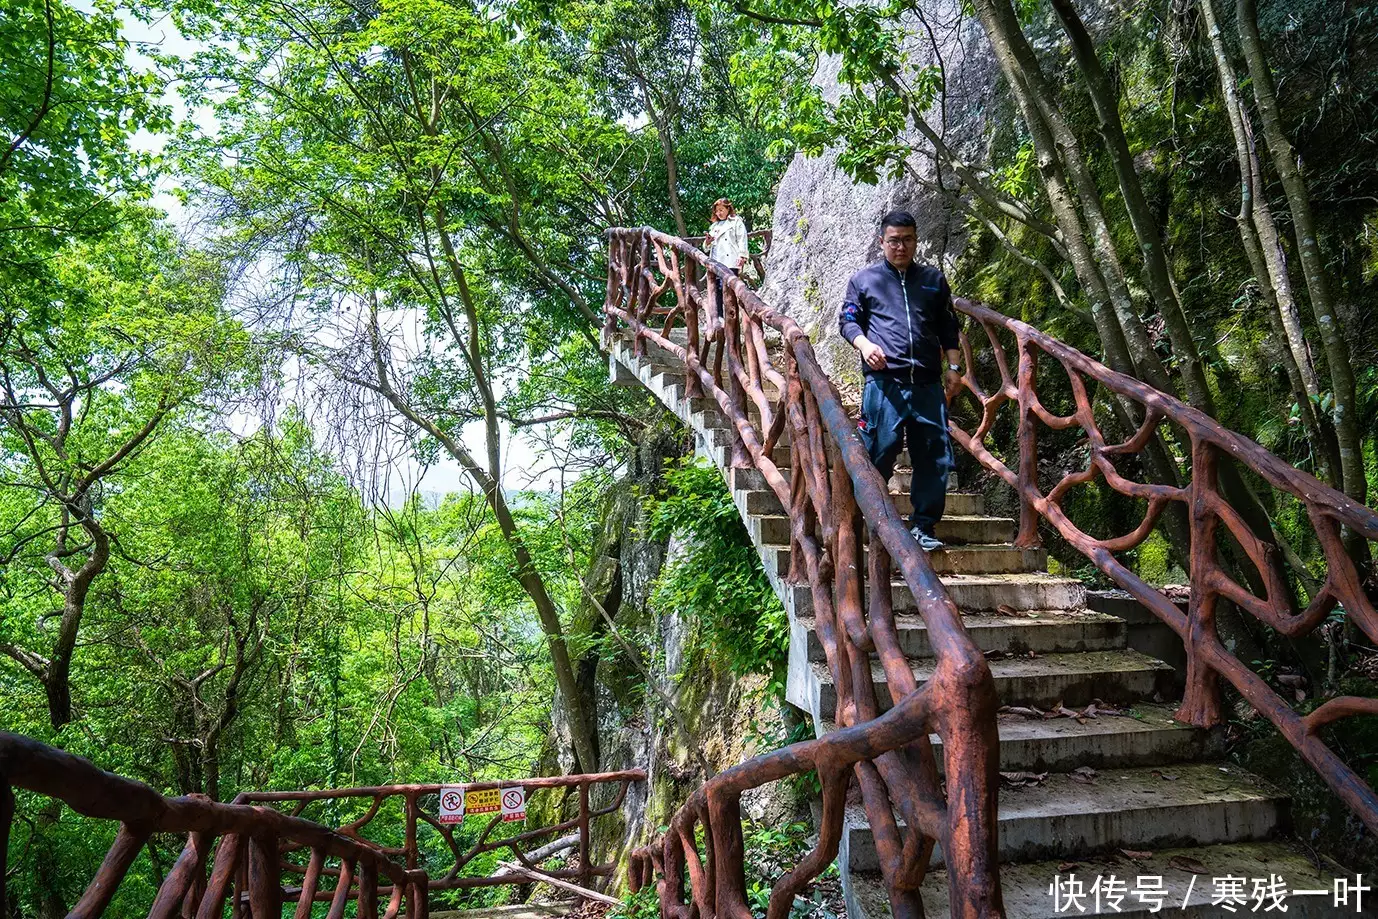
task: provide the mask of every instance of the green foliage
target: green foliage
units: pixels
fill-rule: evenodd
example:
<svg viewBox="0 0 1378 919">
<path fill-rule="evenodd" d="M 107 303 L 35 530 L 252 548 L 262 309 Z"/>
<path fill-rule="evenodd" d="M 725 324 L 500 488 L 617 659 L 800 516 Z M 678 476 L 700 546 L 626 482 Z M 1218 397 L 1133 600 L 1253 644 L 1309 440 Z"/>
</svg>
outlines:
<svg viewBox="0 0 1378 919">
<path fill-rule="evenodd" d="M 141 18 L 147 14 L 142 2 L 118 7 L 113 3 L 70 4 L 56 0 L 12 0 L 0 12 L 0 284 L 37 280 L 46 274 L 47 260 L 75 238 L 100 237 L 120 222 L 125 196 L 144 197 L 150 186 L 151 157 L 129 143 L 138 130 L 161 131 L 169 127 L 168 110 L 159 100 L 163 84 L 153 73 L 132 68 L 127 60 L 128 44 L 121 36 L 121 14 Z"/>
<path fill-rule="evenodd" d="M 703 650 L 736 673 L 759 673 L 773 677 L 781 691 L 788 643 L 788 620 L 717 468 L 690 458 L 671 468 L 666 475 L 667 495 L 650 502 L 647 513 L 652 536 L 659 539 L 679 538 L 683 551 L 665 566 L 651 596 L 653 605 L 660 610 L 679 612 L 695 625 Z"/>
<path fill-rule="evenodd" d="M 86 755 L 107 769 L 140 778 L 169 793 L 207 793 L 224 801 L 246 789 L 290 789 L 410 781 L 450 781 L 527 774 L 549 731 L 550 676 L 542 642 L 532 633 L 526 596 L 511 588 L 511 559 L 482 500 L 454 495 L 432 510 L 416 500 L 370 511 L 298 414 L 289 412 L 280 429 L 239 440 L 179 426 L 140 455 L 104 509 L 111 528 L 121 534 L 120 551 L 90 597 L 88 620 L 74 672 L 78 721 L 59 735 L 49 733 L 39 685 L 12 666 L 0 666 L 0 724 Z M 115 827 L 66 813 L 27 849 L 32 827 L 21 821 L 11 848 L 12 896 L 28 905 L 38 896 L 35 860 L 48 854 L 64 868 L 56 883 L 71 903 L 98 863 Z M 41 594 L 17 589 L 38 575 L 8 568 L 0 620 L 13 625 L 40 620 L 48 607 Z M 134 893 L 154 883 L 154 864 L 141 859 L 121 900 L 131 912 L 148 903 Z M 519 503 L 535 528 L 555 532 L 551 507 L 535 497 Z M 370 837 L 384 842 L 401 833 L 398 807 L 370 824 Z M 313 805 L 303 816 L 338 824 L 358 815 L 345 806 Z M 154 838 L 151 852 L 165 867 L 176 854 L 177 840 Z M 432 867 L 450 852 L 443 839 L 431 833 L 423 839 Z M 455 838 L 471 842 L 480 830 L 472 821 Z M 33 815 L 35 798 L 24 798 L 20 808 Z"/>
<path fill-rule="evenodd" d="M 746 876 L 748 880 L 747 900 L 755 918 L 762 919 L 766 913 L 773 884 L 782 876 L 795 868 L 812 847 L 812 827 L 806 822 L 794 822 L 778 826 L 748 825 L 744 830 Z M 831 889 L 837 886 L 838 868 L 834 861 L 804 894 L 796 895 L 791 905 L 789 915 L 793 919 L 834 919 L 841 914 L 838 892 Z"/>
<path fill-rule="evenodd" d="M 635 893 L 628 893 L 624 896 L 621 904 L 611 909 L 607 915 L 613 919 L 656 919 L 660 914 L 657 887 L 653 884 L 644 887 Z"/>
</svg>

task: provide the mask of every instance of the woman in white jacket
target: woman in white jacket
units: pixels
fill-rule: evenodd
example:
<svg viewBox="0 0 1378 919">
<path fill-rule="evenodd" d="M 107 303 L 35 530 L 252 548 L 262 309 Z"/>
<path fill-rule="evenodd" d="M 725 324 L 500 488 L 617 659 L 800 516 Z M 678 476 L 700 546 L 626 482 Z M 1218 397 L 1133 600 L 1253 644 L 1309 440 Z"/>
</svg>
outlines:
<svg viewBox="0 0 1378 919">
<path fill-rule="evenodd" d="M 719 198 L 712 206 L 712 222 L 704 239 L 704 248 L 712 259 L 721 263 L 739 275 L 749 257 L 746 227 L 741 217 L 737 215 L 734 206 L 728 198 Z M 719 315 L 722 315 L 722 282 L 715 279 Z"/>
</svg>

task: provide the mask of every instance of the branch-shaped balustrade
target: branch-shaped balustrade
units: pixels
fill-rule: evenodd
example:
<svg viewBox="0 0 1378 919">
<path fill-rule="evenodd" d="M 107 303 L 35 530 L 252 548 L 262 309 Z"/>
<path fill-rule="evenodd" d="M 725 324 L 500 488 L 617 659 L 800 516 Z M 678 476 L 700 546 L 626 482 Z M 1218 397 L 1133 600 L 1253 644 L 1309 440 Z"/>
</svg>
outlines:
<svg viewBox="0 0 1378 919">
<path fill-rule="evenodd" d="M 456 835 L 458 824 L 442 824 L 436 817 L 441 784 L 392 785 L 309 791 L 247 792 L 235 798 L 236 803 L 287 807 L 292 817 L 306 814 L 309 808 L 363 810 L 360 814 L 337 828 L 338 834 L 373 846 L 388 857 L 403 859 L 408 870 L 423 865 L 422 827 L 430 827 L 450 852 L 442 868 L 426 864 L 430 890 L 467 889 L 521 882 L 509 873 L 462 877 L 464 870 L 485 854 L 506 850 L 518 864 L 557 879 L 573 880 L 588 889 L 596 878 L 610 878 L 616 865 L 591 863 L 591 824 L 596 819 L 618 811 L 632 782 L 645 780 L 645 771 L 637 769 L 609 773 L 543 777 L 508 781 L 465 783 L 465 791 L 497 790 L 520 787 L 526 791 L 529 804 L 536 794 L 572 795 L 575 805 L 575 816 L 547 826 L 527 828 L 511 836 L 494 836 L 505 820 L 499 811 L 487 818 L 476 840 L 467 843 Z M 569 834 L 570 847 L 579 854 L 579 867 L 544 870 L 531 854 L 546 841 Z M 369 839 L 370 827 L 383 814 L 390 829 L 400 823 L 403 837 L 398 845 L 381 838 Z M 311 864 L 291 860 L 288 856 L 300 848 L 288 846 L 282 849 L 281 870 L 286 874 L 308 878 Z M 594 807 L 595 788 L 609 786 L 608 802 Z M 286 890 L 295 896 L 305 884 Z"/>
<path fill-rule="evenodd" d="M 253 917 L 278 917 L 287 901 L 280 883 L 279 851 L 285 847 L 308 851 L 310 868 L 297 898 L 296 918 L 307 919 L 316 898 L 330 901 L 329 919 L 341 919 L 347 900 L 357 898 L 359 919 L 380 919 L 399 919 L 424 919 L 427 915 L 427 874 L 396 863 L 376 847 L 309 821 L 262 807 L 214 802 L 203 796 L 165 797 L 142 783 L 105 772 L 84 759 L 18 735 L 0 732 L 0 915 L 7 915 L 5 892 L 7 843 L 15 806 L 14 787 L 60 800 L 82 816 L 119 822 L 120 829 L 100 868 L 70 913 L 68 919 L 93 919 L 102 915 L 143 847 L 154 833 L 185 835 L 185 846 L 162 881 L 148 910 L 149 919 L 219 919 L 228 905 L 234 918 L 243 915 L 245 906 Z M 321 887 L 333 874 L 334 888 Z"/>
<path fill-rule="evenodd" d="M 540 872 L 556 879 L 577 879 L 582 887 L 612 876 L 615 865 L 591 863 L 591 821 L 619 810 L 631 782 L 645 780 L 644 770 L 464 784 L 467 791 L 519 787 L 528 793 L 572 794 L 578 803 L 573 818 L 495 838 L 502 814 L 488 818 L 476 841 L 462 847 L 452 825 L 444 825 L 428 812 L 442 786 L 434 784 L 240 794 L 232 804 L 216 803 L 203 796 L 165 797 L 142 783 L 105 772 L 84 759 L 22 736 L 0 732 L 0 916 L 7 915 L 5 887 L 9 832 L 15 813 L 14 787 L 57 799 L 82 816 L 120 822 L 117 838 L 69 917 L 93 919 L 102 915 L 142 849 L 155 833 L 185 835 L 186 845 L 161 882 L 147 912 L 150 919 L 219 919 L 229 907 L 231 918 L 279 919 L 285 906 L 295 903 L 295 919 L 310 919 L 314 902 L 328 903 L 327 919 L 341 919 L 352 899 L 358 919 L 426 919 L 430 891 L 528 883 L 529 876 L 509 871 L 482 877 L 459 876 L 478 856 L 506 849 L 523 868 L 536 871 L 539 863 L 567 845 L 578 852 L 580 867 Z M 454 857 L 442 873 L 427 870 L 418 832 L 420 825 L 434 826 Z M 399 846 L 368 838 L 371 823 L 393 803 L 402 809 L 403 842 Z M 301 816 L 312 805 L 343 810 L 357 804 L 363 813 L 336 829 Z M 609 786 L 608 802 L 595 807 L 590 803 L 596 788 Z M 556 845 L 533 846 L 555 836 Z"/>
<path fill-rule="evenodd" d="M 626 328 L 636 355 L 644 356 L 650 343 L 672 356 L 684 374 L 687 398 L 710 398 L 732 423 L 731 465 L 758 470 L 787 511 L 791 529 L 790 581 L 809 584 L 816 629 L 837 687 L 836 732 L 757 757 L 714 776 L 674 815 L 664 836 L 634 853 L 630 881 L 635 890 L 656 880 L 663 917 L 670 919 L 748 919 L 740 798 L 747 790 L 813 769 L 821 780 L 823 808 L 818 844 L 791 872 L 774 881 L 766 919 L 785 919 L 795 895 L 832 862 L 840 845 L 847 788 L 854 775 L 869 819 L 895 919 L 923 915 L 918 895 L 935 842 L 941 844 L 947 866 L 953 917 L 993 917 L 1003 914 L 996 858 L 997 699 L 988 664 L 967 633 L 956 608 L 886 492 L 832 383 L 819 366 L 807 335 L 795 322 L 768 307 L 723 265 L 710 260 L 688 242 L 648 228 L 610 230 L 605 336 L 607 346 Z M 933 643 L 936 672 L 919 687 L 900 648 L 891 602 L 892 559 L 913 595 Z M 880 717 L 869 655 L 874 650 L 884 668 L 894 707 Z M 772 459 L 787 429 L 791 443 L 789 479 Z M 943 739 L 946 794 L 940 784 L 929 732 Z M 862 559 L 863 526 L 870 532 L 869 566 Z"/>
<path fill-rule="evenodd" d="M 1176 719 L 1206 729 L 1224 721 L 1221 677 L 1271 722 L 1372 832 L 1378 832 L 1378 795 L 1318 735 L 1320 728 L 1348 716 L 1378 714 L 1378 699 L 1354 697 L 1333 698 L 1303 716 L 1222 644 L 1215 622 L 1222 599 L 1291 639 L 1310 634 L 1338 608 L 1372 641 L 1378 642 L 1378 614 L 1342 537 L 1342 528 L 1369 542 L 1378 541 L 1378 514 L 1331 488 L 1197 410 L 1133 378 L 1111 370 L 1064 343 L 981 304 L 959 299 L 955 307 L 983 331 L 990 351 L 977 353 L 964 333 L 965 373 L 960 387 L 949 398 L 975 398 L 980 419 L 970 432 L 951 422 L 953 438 L 987 468 L 1015 489 L 1020 501 L 1019 545 L 1037 546 L 1039 518 L 1167 624 L 1183 639 L 1187 657 L 1186 691 Z M 1217 478 L 1221 464 L 1232 461 L 1304 508 L 1326 563 L 1326 574 L 1304 608 L 1296 603 L 1273 541 L 1259 537 L 1223 495 Z M 1186 614 L 1115 556 L 1143 544 L 1173 501 L 1185 506 L 1190 532 L 1190 603 Z M 1145 503 L 1144 518 L 1130 533 L 1108 538 L 1095 538 L 1067 516 L 1063 505 L 1070 492 L 1099 478 L 1117 493 Z M 1118 471 L 1114 459 L 1139 453 L 1162 425 L 1169 425 L 1190 461 L 1190 479 L 1182 486 L 1137 482 Z M 1078 428 L 1085 434 L 1090 462 L 1047 488 L 1039 481 L 1039 426 L 1056 431 Z M 1143 423 L 1124 443 L 1108 443 L 1094 412 L 1095 401 L 1088 383 L 1134 408 Z M 1065 372 L 1074 406 L 1070 414 L 1057 416 L 1039 397 L 1040 360 L 1050 359 Z M 1012 470 L 987 443 L 1006 404 L 1016 412 L 1017 468 Z M 1237 583 L 1222 561 L 1219 541 L 1227 532 L 1264 587 L 1264 597 Z M 986 389 L 978 377 L 981 366 L 998 374 L 998 384 Z M 1017 361 L 1012 365 L 1000 337 L 1012 339 Z"/>
</svg>

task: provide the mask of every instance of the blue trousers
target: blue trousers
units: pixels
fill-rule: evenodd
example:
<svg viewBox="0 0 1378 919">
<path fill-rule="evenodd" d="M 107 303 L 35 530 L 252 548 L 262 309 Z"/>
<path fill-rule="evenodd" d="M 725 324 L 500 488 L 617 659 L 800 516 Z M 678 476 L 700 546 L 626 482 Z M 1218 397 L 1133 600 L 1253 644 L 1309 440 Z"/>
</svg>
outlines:
<svg viewBox="0 0 1378 919">
<path fill-rule="evenodd" d="M 944 511 L 949 474 L 954 465 L 947 424 L 947 404 L 941 383 L 919 383 L 911 386 L 907 378 L 878 374 L 867 377 L 863 393 L 862 415 L 859 431 L 872 461 L 887 482 L 892 475 L 899 453 L 907 445 L 913 470 L 910 491 L 913 509 L 910 524 L 931 536 Z"/>
</svg>

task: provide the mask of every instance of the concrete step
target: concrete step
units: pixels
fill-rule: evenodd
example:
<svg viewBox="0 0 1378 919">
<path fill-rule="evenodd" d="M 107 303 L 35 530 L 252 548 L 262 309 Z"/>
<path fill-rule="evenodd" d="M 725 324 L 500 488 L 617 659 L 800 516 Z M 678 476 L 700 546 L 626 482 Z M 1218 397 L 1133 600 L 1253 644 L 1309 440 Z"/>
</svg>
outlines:
<svg viewBox="0 0 1378 919">
<path fill-rule="evenodd" d="M 1087 610 L 1040 610 L 1012 616 L 985 614 L 964 615 L 963 622 L 976 645 L 984 652 L 1026 653 L 1032 651 L 1041 654 L 1120 649 L 1125 647 L 1126 625 L 1120 618 Z M 907 658 L 916 659 L 933 657 L 927 628 L 921 617 L 915 614 L 895 616 L 900 647 Z M 825 661 L 825 656 L 811 617 L 801 617 L 796 622 L 798 640 L 807 642 L 808 656 L 811 661 Z"/>
<path fill-rule="evenodd" d="M 1231 764 L 1189 763 L 1174 767 L 1171 771 L 1143 767 L 1099 771 L 1092 786 L 1075 780 L 1067 773 L 1051 773 L 1040 785 L 999 789 L 999 853 L 1002 861 L 1027 861 L 1080 857 L 1123 849 L 1155 851 L 1164 847 L 1263 841 L 1285 828 L 1288 818 L 1287 797 L 1261 779 Z M 879 866 L 873 839 L 863 809 L 857 805 L 848 808 L 839 858 L 851 871 L 877 871 Z M 935 850 L 934 863 L 941 863 L 941 854 Z M 1052 877 L 1044 876 L 1045 889 Z"/>
<path fill-rule="evenodd" d="M 946 575 L 941 579 L 955 605 L 963 613 L 1006 609 L 1016 611 L 1052 609 L 1079 609 L 1084 607 L 1084 587 L 1077 580 L 1041 573 L 1023 574 L 996 574 Z M 909 588 L 902 580 L 897 579 L 892 582 L 892 609 L 898 614 L 915 612 L 917 607 Z M 811 592 L 808 583 L 791 585 L 793 610 L 797 616 L 809 616 L 813 608 Z"/>
<path fill-rule="evenodd" d="M 930 562 L 939 574 L 984 574 L 1037 572 L 1046 570 L 1048 552 L 1043 549 L 1022 549 L 1006 543 L 991 545 L 951 545 L 929 553 Z M 763 546 L 760 551 L 767 568 L 783 576 L 788 572 L 791 552 L 787 546 Z M 863 564 L 869 564 L 869 549 L 863 546 Z"/>
<path fill-rule="evenodd" d="M 765 475 L 751 467 L 751 470 L 732 470 L 734 482 L 751 481 L 750 487 L 734 483 L 733 488 L 747 496 L 752 514 L 784 514 L 784 507 L 766 485 Z M 944 517 L 973 517 L 987 519 L 1011 519 L 999 517 L 985 517 L 985 500 L 983 496 L 964 492 L 949 491 L 944 509 Z M 914 505 L 907 492 L 899 492 L 892 488 L 889 493 L 895 509 L 906 517 L 914 512 Z M 995 530 L 984 541 L 991 543 L 1006 543 L 1014 538 L 1014 523 L 1010 521 L 1008 534 L 1005 529 Z M 790 469 L 781 465 L 780 470 L 785 482 L 790 481 Z M 863 532 L 863 540 L 870 536 L 870 532 Z"/>
<path fill-rule="evenodd" d="M 691 418 L 690 425 L 701 432 L 710 447 L 729 447 L 736 430 L 725 422 L 721 424 L 712 426 L 704 425 L 698 419 L 705 417 L 701 415 Z M 781 433 L 778 445 L 788 448 L 790 441 L 790 434 L 787 430 Z M 758 437 L 764 442 L 767 431 L 757 426 Z"/>
<path fill-rule="evenodd" d="M 1128 649 L 1043 655 L 1033 658 L 1016 657 L 990 661 L 990 667 L 1000 701 L 1007 705 L 1034 705 L 1044 709 L 1060 701 L 1068 707 L 1080 707 L 1098 699 L 1114 704 L 1127 704 L 1150 699 L 1162 689 L 1160 680 L 1171 674 L 1170 666 Z M 812 710 L 823 717 L 835 711 L 836 695 L 832 675 L 825 663 L 812 662 L 817 704 Z M 890 708 L 885 674 L 878 662 L 873 662 L 872 672 L 881 711 Z M 911 670 L 920 685 L 930 677 L 934 666 L 932 660 L 911 661 Z"/>
<path fill-rule="evenodd" d="M 984 514 L 984 496 L 976 493 L 964 493 L 956 491 L 955 476 L 950 476 L 946 513 L 962 516 L 979 516 Z M 896 471 L 888 483 L 888 491 L 897 505 L 904 502 L 901 512 L 907 514 L 912 510 L 908 500 L 912 471 Z M 746 490 L 766 490 L 765 476 L 755 468 L 730 469 L 732 488 Z M 792 470 L 787 453 L 779 459 L 773 458 L 786 481 L 791 480 Z"/>
<path fill-rule="evenodd" d="M 1103 769 L 1161 766 L 1218 756 L 1221 735 L 1172 721 L 1175 705 L 1139 702 L 1120 715 L 1103 714 L 1081 721 L 1068 717 L 1039 719 L 1006 712 L 998 716 L 1000 767 L 1002 771 L 1069 772 L 1081 766 Z M 930 734 L 940 772 L 945 771 L 941 738 Z M 819 736 L 836 728 L 830 721 L 824 721 Z"/>
<path fill-rule="evenodd" d="M 960 516 L 952 514 L 939 521 L 935 528 L 935 535 L 941 540 L 958 545 L 968 544 L 987 545 L 1010 542 L 1013 537 L 1014 523 L 1012 519 L 981 516 Z M 749 515 L 754 518 L 750 522 L 751 535 L 758 545 L 788 546 L 790 538 L 790 522 L 779 507 L 778 501 L 772 492 L 743 492 L 736 496 L 743 499 Z M 864 540 L 869 535 L 863 530 Z"/>
<path fill-rule="evenodd" d="M 1282 842 L 1271 841 L 1160 849 L 1137 861 L 1120 854 L 1069 863 L 1064 860 L 1005 865 L 1001 870 L 1002 892 L 1006 919 L 1064 919 L 1068 916 L 1112 916 L 1116 919 L 1149 919 L 1152 915 L 1188 919 L 1221 919 L 1255 913 L 1254 878 L 1267 883 L 1274 874 L 1282 878 L 1288 890 L 1325 890 L 1327 895 L 1288 896 L 1284 901 L 1289 919 L 1335 919 L 1362 916 L 1351 894 L 1349 907 L 1336 906 L 1334 894 L 1336 879 L 1354 880 L 1354 873 L 1325 858 L 1316 863 L 1310 854 Z M 880 875 L 856 873 L 844 880 L 844 894 L 851 919 L 890 919 L 888 897 Z M 948 872 L 940 869 L 928 875 L 920 893 L 928 916 L 949 915 Z M 1243 878 L 1246 903 L 1231 902 L 1233 913 L 1216 901 L 1216 878 Z M 1049 886 L 1055 879 L 1067 883 L 1074 875 L 1088 895 L 1075 906 L 1055 902 Z M 1124 900 L 1095 896 L 1093 889 L 1099 877 L 1105 888 L 1113 889 L 1111 877 L 1123 882 Z M 1156 877 L 1165 894 L 1160 911 L 1154 913 Z M 1193 874 L 1194 862 L 1207 869 L 1205 875 Z M 1272 903 L 1265 898 L 1259 908 L 1259 914 Z M 1364 903 L 1375 902 L 1368 893 Z"/>
</svg>

